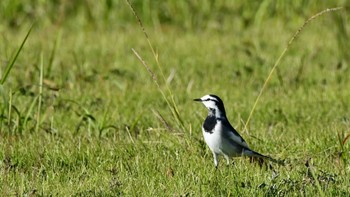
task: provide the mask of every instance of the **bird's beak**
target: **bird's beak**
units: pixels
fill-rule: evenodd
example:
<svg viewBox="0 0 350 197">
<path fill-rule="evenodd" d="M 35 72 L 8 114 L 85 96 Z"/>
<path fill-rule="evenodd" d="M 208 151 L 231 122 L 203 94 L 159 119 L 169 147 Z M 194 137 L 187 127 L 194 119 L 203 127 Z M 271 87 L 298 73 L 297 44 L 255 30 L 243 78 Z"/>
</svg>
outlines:
<svg viewBox="0 0 350 197">
<path fill-rule="evenodd" d="M 199 98 L 195 99 L 192 100 L 194 101 L 201 102 L 203 101 Z"/>
</svg>

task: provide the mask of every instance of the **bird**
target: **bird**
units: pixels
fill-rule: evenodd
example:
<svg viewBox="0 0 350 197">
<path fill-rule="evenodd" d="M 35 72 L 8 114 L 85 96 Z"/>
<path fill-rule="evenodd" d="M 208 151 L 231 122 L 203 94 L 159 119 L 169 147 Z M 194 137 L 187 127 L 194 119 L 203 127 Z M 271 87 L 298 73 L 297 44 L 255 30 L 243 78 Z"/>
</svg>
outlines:
<svg viewBox="0 0 350 197">
<path fill-rule="evenodd" d="M 199 98 L 192 100 L 203 103 L 208 110 L 208 115 L 205 120 L 202 126 L 202 132 L 206 143 L 213 154 L 214 162 L 215 167 L 217 168 L 219 163 L 218 158 L 219 155 L 223 155 L 227 161 L 227 165 L 231 164 L 230 163 L 230 157 L 234 157 L 245 156 L 253 157 L 265 159 L 275 162 L 280 163 L 280 162 L 268 156 L 264 155 L 252 150 L 245 141 L 236 130 L 232 126 L 227 118 L 225 109 L 223 101 L 217 96 L 213 94 L 209 94 Z"/>
</svg>

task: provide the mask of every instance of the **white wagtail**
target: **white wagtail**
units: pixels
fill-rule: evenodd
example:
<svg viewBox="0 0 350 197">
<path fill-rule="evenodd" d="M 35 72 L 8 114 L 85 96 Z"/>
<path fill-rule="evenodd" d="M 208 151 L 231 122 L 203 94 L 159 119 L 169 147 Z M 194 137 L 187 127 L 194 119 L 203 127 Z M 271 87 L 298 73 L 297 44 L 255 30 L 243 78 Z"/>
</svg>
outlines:
<svg viewBox="0 0 350 197">
<path fill-rule="evenodd" d="M 215 95 L 210 94 L 202 97 L 198 99 L 194 99 L 194 101 L 198 101 L 203 103 L 207 107 L 209 112 L 202 126 L 202 130 L 206 144 L 208 145 L 213 154 L 215 167 L 219 166 L 217 157 L 221 154 L 225 157 L 227 161 L 227 166 L 230 163 L 229 158 L 230 157 L 246 156 L 267 159 L 275 162 L 280 163 L 280 162 L 270 157 L 261 154 L 250 149 L 245 141 L 233 127 L 232 127 L 227 118 L 223 102 L 219 97 Z"/>
</svg>

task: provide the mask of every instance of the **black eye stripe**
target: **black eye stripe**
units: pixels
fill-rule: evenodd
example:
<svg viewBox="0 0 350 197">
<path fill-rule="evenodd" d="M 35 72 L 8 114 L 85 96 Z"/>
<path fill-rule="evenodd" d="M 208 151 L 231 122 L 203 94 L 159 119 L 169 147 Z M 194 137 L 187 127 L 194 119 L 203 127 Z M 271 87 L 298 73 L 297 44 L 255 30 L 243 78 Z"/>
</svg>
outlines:
<svg viewBox="0 0 350 197">
<path fill-rule="evenodd" d="M 204 100 L 207 101 L 212 101 L 217 102 L 217 100 L 208 98 L 209 99 Z"/>
</svg>

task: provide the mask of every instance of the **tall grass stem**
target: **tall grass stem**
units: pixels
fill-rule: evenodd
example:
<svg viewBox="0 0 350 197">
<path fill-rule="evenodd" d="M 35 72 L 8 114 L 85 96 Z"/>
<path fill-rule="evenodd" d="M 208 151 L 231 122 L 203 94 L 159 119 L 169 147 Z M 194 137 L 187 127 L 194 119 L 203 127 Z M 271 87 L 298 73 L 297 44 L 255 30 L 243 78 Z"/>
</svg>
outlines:
<svg viewBox="0 0 350 197">
<path fill-rule="evenodd" d="M 19 55 L 22 50 L 24 45 L 26 42 L 27 38 L 28 38 L 33 27 L 33 24 L 29 29 L 25 37 L 17 51 L 15 55 L 12 59 L 8 64 L 2 77 L 0 81 L 0 85 L 3 85 L 5 82 L 17 59 Z"/>
<path fill-rule="evenodd" d="M 268 76 L 265 81 L 255 101 L 248 117 L 246 122 L 245 123 L 244 127 L 243 132 L 248 132 L 247 129 L 247 127 L 249 123 L 257 105 L 258 101 L 259 101 L 261 96 L 265 89 L 272 76 L 272 75 L 277 67 L 280 63 L 282 59 L 283 58 L 293 42 L 299 35 L 303 30 L 311 21 L 324 14 L 330 12 L 338 11 L 339 10 L 343 8 L 341 7 L 335 7 L 337 8 L 332 8 L 326 9 L 314 15 L 307 19 L 304 23 L 294 34 L 288 42 L 286 48 L 285 47 L 281 54 L 276 61 L 274 65 L 270 71 Z"/>
<path fill-rule="evenodd" d="M 154 72 L 151 71 L 150 67 L 148 67 L 144 60 L 141 57 L 134 49 L 132 49 L 134 53 L 146 68 L 149 73 L 150 73 L 152 77 L 163 97 L 166 102 L 179 126 L 184 130 L 185 129 L 183 121 L 179 113 L 179 111 L 172 92 L 168 84 L 165 76 L 160 64 L 159 59 L 159 55 L 156 53 L 147 33 L 140 18 L 132 5 L 129 0 L 126 0 L 127 3 L 133 14 L 136 18 L 138 22 L 140 27 L 142 30 L 150 48 L 154 57 L 164 83 L 168 93 L 171 99 L 171 101 L 170 102 L 168 98 L 164 92 L 161 88 L 157 80 L 155 80 L 156 78 Z"/>
<path fill-rule="evenodd" d="M 40 71 L 39 88 L 38 104 L 37 115 L 36 128 L 36 132 L 38 132 L 40 124 L 41 108 L 42 97 L 43 87 L 43 53 L 41 53 L 40 60 Z"/>
</svg>

